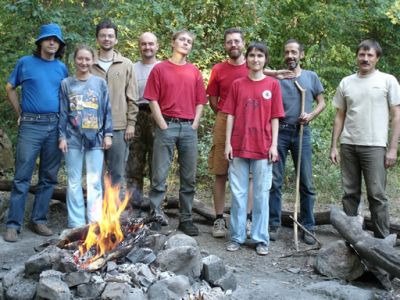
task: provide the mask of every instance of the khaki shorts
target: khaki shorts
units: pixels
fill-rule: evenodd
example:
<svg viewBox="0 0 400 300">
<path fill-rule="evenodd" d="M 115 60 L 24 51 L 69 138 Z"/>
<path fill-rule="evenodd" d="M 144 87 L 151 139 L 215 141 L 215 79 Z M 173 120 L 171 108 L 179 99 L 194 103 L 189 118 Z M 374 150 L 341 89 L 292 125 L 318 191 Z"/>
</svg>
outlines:
<svg viewBox="0 0 400 300">
<path fill-rule="evenodd" d="M 226 130 L 227 114 L 218 111 L 213 131 L 213 144 L 209 154 L 208 161 L 208 169 L 210 174 L 217 175 L 228 175 L 228 170 L 229 162 L 225 158 L 224 152 L 225 148 Z"/>
</svg>

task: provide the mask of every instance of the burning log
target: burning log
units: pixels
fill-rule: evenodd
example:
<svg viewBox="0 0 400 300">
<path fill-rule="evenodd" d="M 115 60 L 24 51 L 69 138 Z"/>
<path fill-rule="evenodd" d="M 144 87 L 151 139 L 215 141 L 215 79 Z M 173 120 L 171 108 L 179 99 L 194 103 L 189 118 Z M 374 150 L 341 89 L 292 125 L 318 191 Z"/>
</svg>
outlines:
<svg viewBox="0 0 400 300">
<path fill-rule="evenodd" d="M 391 275 L 400 278 L 400 252 L 396 250 L 390 242 L 391 238 L 390 236 L 385 239 L 379 239 L 373 237 L 362 229 L 362 220 L 358 217 L 347 216 L 343 211 L 335 207 L 332 207 L 330 216 L 332 224 L 338 231 L 342 235 L 344 239 L 348 241 L 361 258 L 367 262 L 367 266 L 377 266 Z M 380 278 L 381 282 L 384 284 Z"/>
</svg>

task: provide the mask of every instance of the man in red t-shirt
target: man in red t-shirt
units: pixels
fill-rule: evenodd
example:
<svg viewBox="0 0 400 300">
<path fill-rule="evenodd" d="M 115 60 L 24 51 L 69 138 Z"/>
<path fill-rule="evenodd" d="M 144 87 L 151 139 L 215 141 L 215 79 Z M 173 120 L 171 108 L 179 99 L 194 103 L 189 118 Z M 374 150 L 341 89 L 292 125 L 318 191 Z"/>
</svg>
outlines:
<svg viewBox="0 0 400 300">
<path fill-rule="evenodd" d="M 178 152 L 178 156 L 180 179 L 179 199 L 180 203 L 180 215 L 178 228 L 186 234 L 193 236 L 198 235 L 198 228 L 192 223 L 192 205 L 195 192 L 195 182 L 197 162 L 197 131 L 203 107 L 207 102 L 203 79 L 199 70 L 193 65 L 188 63 L 186 59 L 192 48 L 194 39 L 194 34 L 183 30 L 175 33 L 172 38 L 172 46 L 173 52 L 171 58 L 154 66 L 148 79 L 144 93 L 144 98 L 150 101 L 150 107 L 156 124 L 153 148 L 152 168 L 153 172 L 150 194 L 149 193 L 151 211 L 158 219 L 162 219 L 161 204 L 165 194 L 167 177 L 172 160 L 175 146 Z"/>
</svg>

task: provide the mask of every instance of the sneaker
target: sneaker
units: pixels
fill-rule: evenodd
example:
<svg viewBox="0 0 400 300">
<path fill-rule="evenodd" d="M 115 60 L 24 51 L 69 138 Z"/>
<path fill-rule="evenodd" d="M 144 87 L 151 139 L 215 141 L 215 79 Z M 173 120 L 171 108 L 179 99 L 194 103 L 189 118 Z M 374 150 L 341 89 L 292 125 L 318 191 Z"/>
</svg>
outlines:
<svg viewBox="0 0 400 300">
<path fill-rule="evenodd" d="M 45 236 L 49 236 L 53 235 L 53 233 L 51 229 L 45 224 L 40 224 L 32 223 L 31 226 L 30 225 L 32 231 L 39 235 Z"/>
<path fill-rule="evenodd" d="M 3 239 L 8 242 L 15 242 L 19 239 L 18 238 L 17 230 L 13 228 L 7 228 L 5 233 L 4 234 Z"/>
<path fill-rule="evenodd" d="M 251 231 L 252 221 L 249 219 L 247 219 L 246 226 L 246 235 L 249 240 L 251 237 Z"/>
<path fill-rule="evenodd" d="M 315 239 L 311 236 L 303 231 L 302 236 L 303 241 L 308 245 L 315 245 L 316 243 Z M 314 231 L 310 231 L 311 233 L 315 235 L 315 232 Z"/>
<path fill-rule="evenodd" d="M 230 242 L 229 242 L 226 248 L 227 251 L 233 252 L 239 250 L 240 246 L 240 244 L 236 242 L 232 241 Z"/>
<path fill-rule="evenodd" d="M 225 237 L 226 235 L 226 224 L 224 219 L 223 218 L 219 218 L 214 221 L 214 223 L 212 233 L 213 237 L 218 238 Z"/>
<path fill-rule="evenodd" d="M 274 241 L 278 240 L 279 231 L 279 227 L 270 227 L 269 232 L 269 237 L 270 241 Z"/>
<path fill-rule="evenodd" d="M 267 255 L 269 252 L 268 246 L 262 243 L 259 243 L 256 247 L 256 253 L 259 255 Z"/>
<path fill-rule="evenodd" d="M 197 227 L 195 226 L 191 220 L 190 221 L 180 222 L 178 228 L 178 229 L 187 235 L 192 236 L 197 236 L 199 235 L 199 231 Z"/>
</svg>

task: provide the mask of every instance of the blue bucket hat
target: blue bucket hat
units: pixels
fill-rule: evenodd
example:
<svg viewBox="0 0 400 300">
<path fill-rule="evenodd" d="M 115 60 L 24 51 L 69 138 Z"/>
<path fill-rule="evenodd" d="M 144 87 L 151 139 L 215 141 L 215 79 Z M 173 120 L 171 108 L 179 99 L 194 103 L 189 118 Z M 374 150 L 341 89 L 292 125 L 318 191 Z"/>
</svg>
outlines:
<svg viewBox="0 0 400 300">
<path fill-rule="evenodd" d="M 65 43 L 62 37 L 62 34 L 61 29 L 59 25 L 54 23 L 49 24 L 43 25 L 40 28 L 40 32 L 35 42 L 35 44 L 37 44 L 42 40 L 48 37 L 52 37 L 52 36 L 56 37 L 59 41 L 61 43 L 64 45 L 65 45 Z"/>
</svg>

